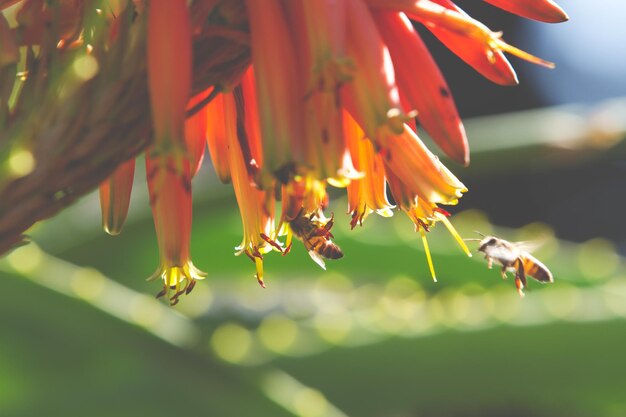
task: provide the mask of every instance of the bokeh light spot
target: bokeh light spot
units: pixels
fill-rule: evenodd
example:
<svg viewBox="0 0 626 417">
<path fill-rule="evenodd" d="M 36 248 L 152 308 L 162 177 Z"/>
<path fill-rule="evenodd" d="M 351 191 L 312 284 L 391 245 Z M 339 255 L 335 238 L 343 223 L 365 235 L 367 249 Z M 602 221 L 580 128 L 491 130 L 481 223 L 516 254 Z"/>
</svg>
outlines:
<svg viewBox="0 0 626 417">
<path fill-rule="evenodd" d="M 323 394 L 317 390 L 309 388 L 303 388 L 294 395 L 293 402 L 294 409 L 301 417 L 319 417 L 327 414 L 328 402 Z"/>
<path fill-rule="evenodd" d="M 27 150 L 23 149 L 20 149 L 12 151 L 8 161 L 10 171 L 13 175 L 17 177 L 21 177 L 25 176 L 29 174 L 34 170 L 35 166 L 35 159 L 31 152 Z"/>
<path fill-rule="evenodd" d="M 210 343 L 215 353 L 222 359 L 228 362 L 235 363 L 239 363 L 243 362 L 251 351 L 252 343 L 252 339 L 250 331 L 240 325 L 233 323 L 226 323 L 217 328 L 213 334 Z"/>
<path fill-rule="evenodd" d="M 152 298 L 149 298 L 145 296 L 136 296 L 131 300 L 129 307 L 129 316 L 132 321 L 141 326 L 148 328 L 156 326 L 163 314 L 163 310 L 158 302 Z"/>
<path fill-rule="evenodd" d="M 105 284 L 105 280 L 101 273 L 93 269 L 87 268 L 81 268 L 75 273 L 70 282 L 70 285 L 75 294 L 79 297 L 86 300 L 93 300 L 99 297 L 103 292 Z"/>
<path fill-rule="evenodd" d="M 295 322 L 284 316 L 280 315 L 272 315 L 265 318 L 261 323 L 258 329 L 258 334 L 261 341 L 268 349 L 277 353 L 284 353 L 292 347 L 298 335 L 298 328 Z"/>
<path fill-rule="evenodd" d="M 315 316 L 313 321 L 317 332 L 323 339 L 331 343 L 338 344 L 342 342 L 347 336 L 351 330 L 353 325 L 351 316 L 345 312 L 336 314 L 324 313 Z"/>
<path fill-rule="evenodd" d="M 608 277 L 616 272 L 620 265 L 620 258 L 613 243 L 603 238 L 596 238 L 581 244 L 577 258 L 580 271 L 582 275 L 591 280 L 596 280 Z"/>
<path fill-rule="evenodd" d="M 23 247 L 17 249 L 10 253 L 7 257 L 10 266 L 18 272 L 26 275 L 34 271 L 41 266 L 43 258 L 43 254 L 39 247 L 32 243 L 31 243 Z"/>
<path fill-rule="evenodd" d="M 73 63 L 72 67 L 74 72 L 81 80 L 86 81 L 94 77 L 98 73 L 99 69 L 99 65 L 96 59 L 91 55 L 84 55 L 77 58 Z"/>
</svg>

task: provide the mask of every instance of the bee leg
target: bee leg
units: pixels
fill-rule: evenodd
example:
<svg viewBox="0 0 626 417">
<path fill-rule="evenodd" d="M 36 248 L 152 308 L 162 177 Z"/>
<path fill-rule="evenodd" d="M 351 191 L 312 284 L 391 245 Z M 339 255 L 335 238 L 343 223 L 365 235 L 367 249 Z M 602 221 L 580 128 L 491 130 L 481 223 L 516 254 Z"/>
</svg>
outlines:
<svg viewBox="0 0 626 417">
<path fill-rule="evenodd" d="M 487 261 L 487 265 L 488 269 L 492 269 L 493 265 L 493 259 L 490 257 L 486 255 L 485 254 L 485 258 Z"/>
<path fill-rule="evenodd" d="M 333 234 L 330 231 L 334 225 L 334 213 L 331 213 L 331 217 L 328 221 L 324 226 L 323 228 L 325 233 L 325 236 L 327 240 L 330 238 L 334 238 Z"/>
<path fill-rule="evenodd" d="M 524 291 L 523 290 L 524 286 L 520 279 L 517 276 L 515 279 L 516 288 L 520 297 L 524 297 L 525 295 Z"/>
<path fill-rule="evenodd" d="M 507 269 L 507 267 L 506 266 L 502 266 L 501 271 L 502 280 L 503 279 L 507 279 L 507 273 L 506 275 Z"/>
<path fill-rule="evenodd" d="M 328 231 L 330 231 L 332 228 L 334 224 L 334 213 L 331 213 L 331 217 L 324 226 L 324 229 Z"/>
<path fill-rule="evenodd" d="M 522 261 L 518 259 L 515 264 L 516 268 L 515 282 L 520 298 L 525 296 L 523 289 L 527 287 L 527 282 L 525 273 L 523 263 Z"/>
</svg>

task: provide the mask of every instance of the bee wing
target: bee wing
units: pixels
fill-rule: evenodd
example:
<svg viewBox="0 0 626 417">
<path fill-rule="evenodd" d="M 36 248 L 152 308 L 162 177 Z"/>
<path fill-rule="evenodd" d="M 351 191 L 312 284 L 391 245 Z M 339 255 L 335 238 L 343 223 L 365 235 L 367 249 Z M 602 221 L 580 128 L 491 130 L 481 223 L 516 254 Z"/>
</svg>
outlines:
<svg viewBox="0 0 626 417">
<path fill-rule="evenodd" d="M 313 250 L 309 250 L 308 252 L 313 261 L 319 265 L 322 269 L 326 270 L 326 267 L 325 262 L 321 255 L 318 254 L 318 253 Z"/>
<path fill-rule="evenodd" d="M 541 248 L 545 243 L 545 241 L 520 241 L 518 242 L 513 242 L 514 246 L 516 246 L 520 251 L 521 252 L 527 253 L 531 253 Z"/>
</svg>

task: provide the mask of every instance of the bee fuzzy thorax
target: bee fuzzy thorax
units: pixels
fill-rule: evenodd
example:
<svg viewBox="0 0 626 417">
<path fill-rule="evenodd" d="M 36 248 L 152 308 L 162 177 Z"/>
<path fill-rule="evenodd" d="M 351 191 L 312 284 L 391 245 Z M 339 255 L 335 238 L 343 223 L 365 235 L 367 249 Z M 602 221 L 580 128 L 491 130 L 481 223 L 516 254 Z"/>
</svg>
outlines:
<svg viewBox="0 0 626 417">
<path fill-rule="evenodd" d="M 512 243 L 502 239 L 492 236 L 487 236 L 480 242 L 478 250 L 490 258 L 499 261 L 501 264 L 514 262 L 520 255 L 520 250 Z"/>
</svg>

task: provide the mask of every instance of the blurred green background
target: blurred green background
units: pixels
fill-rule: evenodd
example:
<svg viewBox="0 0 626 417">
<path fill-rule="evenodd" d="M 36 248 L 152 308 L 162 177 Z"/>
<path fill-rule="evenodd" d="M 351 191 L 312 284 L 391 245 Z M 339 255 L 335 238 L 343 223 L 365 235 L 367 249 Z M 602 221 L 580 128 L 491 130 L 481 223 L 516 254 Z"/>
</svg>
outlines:
<svg viewBox="0 0 626 417">
<path fill-rule="evenodd" d="M 330 205 L 338 220 L 333 231 L 346 256 L 321 271 L 297 241 L 288 257 L 270 253 L 265 260 L 267 289 L 259 288 L 249 259 L 232 255 L 241 238 L 240 218 L 229 185 L 220 185 L 207 166 L 194 182 L 193 260 L 210 275 L 174 308 L 154 298 L 162 284 L 143 280 L 158 266 L 158 252 L 142 173 L 138 172 L 128 224 L 121 236 L 113 238 L 102 233 L 97 195 L 90 195 L 52 220 L 39 224 L 30 232 L 33 242 L 0 259 L 0 417 L 213 415 L 217 416 L 388 417 L 626 417 L 626 275 L 625 175 L 626 99 L 612 97 L 626 94 L 626 84 L 607 84 L 608 94 L 598 97 L 592 80 L 609 81 L 610 77 L 568 62 L 567 51 L 578 58 L 597 49 L 607 51 L 617 29 L 605 20 L 601 31 L 583 6 L 592 3 L 580 0 L 563 3 L 575 22 L 587 22 L 605 41 L 585 36 L 567 49 L 549 34 L 585 33 L 582 26 L 552 25 L 531 50 L 560 63 L 554 72 L 519 64 L 522 87 L 510 89 L 489 85 L 430 40 L 466 120 L 472 151 L 471 168 L 450 167 L 471 189 L 454 210 L 452 220 L 463 237 L 474 239 L 476 230 L 515 241 L 535 240 L 542 244 L 534 254 L 552 269 L 556 282 L 547 286 L 531 281 L 525 299 L 518 298 L 512 279 L 503 282 L 497 269 L 489 270 L 481 256 L 467 258 L 441 224 L 428 235 L 439 282 L 432 283 L 420 241 L 409 220 L 399 213 L 389 220 L 371 216 L 362 228 L 349 231 L 345 200 L 338 193 Z M 457 3 L 523 48 L 529 45 L 538 26 L 468 0 Z M 604 60 L 585 60 L 618 71 L 623 60 L 613 53 L 611 66 Z M 607 0 L 609 14 L 620 16 L 612 7 L 624 7 L 622 2 Z M 536 79 L 549 78 L 546 86 L 532 81 Z M 575 78 L 577 69 L 590 78 Z M 558 87 L 569 75 L 575 80 Z"/>
<path fill-rule="evenodd" d="M 274 253 L 265 257 L 267 289 L 260 288 L 253 277 L 254 268 L 246 257 L 233 257 L 234 247 L 240 242 L 240 220 L 229 185 L 218 184 L 212 174 L 199 175 L 193 186 L 196 200 L 192 248 L 195 263 L 210 275 L 174 308 L 154 298 L 162 284 L 144 281 L 159 261 L 145 187 L 138 172 L 129 221 L 121 236 L 113 238 L 101 232 L 97 195 L 91 195 L 53 219 L 32 229 L 33 243 L 15 250 L 0 262 L 3 287 L 0 297 L 0 416 L 169 416 L 173 415 L 344 416 L 626 416 L 626 377 L 623 354 L 626 349 L 626 290 L 624 260 L 611 241 L 600 236 L 577 244 L 558 239 L 550 225 L 535 222 L 516 229 L 494 228 L 483 211 L 458 207 L 452 220 L 463 237 L 475 237 L 475 229 L 514 241 L 536 240 L 542 244 L 535 254 L 553 271 L 556 282 L 548 286 L 531 281 L 525 299 L 519 299 L 511 279 L 503 282 L 497 270 L 488 270 L 482 256 L 466 257 L 442 225 L 428 234 L 439 282 L 431 282 L 420 240 L 409 220 L 399 213 L 389 220 L 371 216 L 362 228 L 349 231 L 345 200 L 338 196 L 331 205 L 338 218 L 334 233 L 346 256 L 323 271 L 311 261 L 299 241 L 287 258 Z M 519 155 L 534 155 L 532 159 L 562 151 L 549 139 L 530 134 L 489 147 L 502 122 L 537 123 L 572 113 L 569 107 L 469 120 L 467 125 L 474 142 L 475 167 L 465 173 L 476 181 L 507 169 L 522 172 Z M 579 151 L 602 162 L 623 154 L 620 140 L 611 147 Z"/>
</svg>

